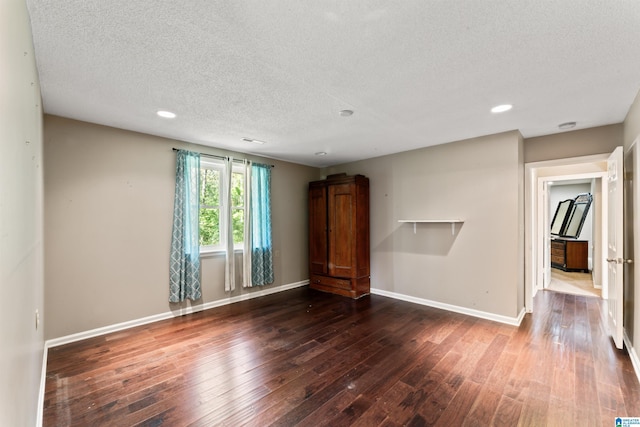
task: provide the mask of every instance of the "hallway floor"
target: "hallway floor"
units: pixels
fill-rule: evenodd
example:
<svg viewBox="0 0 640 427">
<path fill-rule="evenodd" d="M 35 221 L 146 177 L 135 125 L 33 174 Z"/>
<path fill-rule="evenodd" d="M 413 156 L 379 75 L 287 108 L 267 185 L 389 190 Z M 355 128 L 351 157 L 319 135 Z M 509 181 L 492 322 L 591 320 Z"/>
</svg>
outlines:
<svg viewBox="0 0 640 427">
<path fill-rule="evenodd" d="M 595 288 L 594 287 L 591 273 L 573 272 L 565 272 L 559 269 L 551 268 L 551 282 L 547 290 L 576 295 L 601 297 L 601 289 Z"/>
</svg>

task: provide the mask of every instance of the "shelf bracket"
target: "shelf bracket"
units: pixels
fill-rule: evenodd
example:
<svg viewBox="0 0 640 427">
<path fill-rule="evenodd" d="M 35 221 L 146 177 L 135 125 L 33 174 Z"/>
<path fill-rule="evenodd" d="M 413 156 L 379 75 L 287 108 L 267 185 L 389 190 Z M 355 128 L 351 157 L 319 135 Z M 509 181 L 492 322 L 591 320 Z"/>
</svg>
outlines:
<svg viewBox="0 0 640 427">
<path fill-rule="evenodd" d="M 451 230 L 452 236 L 455 235 L 455 223 L 453 222 L 451 222 Z M 417 222 L 413 222 L 413 228 L 414 234 L 417 234 Z"/>
<path fill-rule="evenodd" d="M 464 222 L 465 221 L 455 219 L 457 220 L 398 220 L 398 222 L 405 223 L 413 223 L 413 230 L 414 234 L 417 234 L 417 224 L 418 222 L 423 223 L 450 223 L 451 225 L 451 230 L 452 236 L 455 236 L 455 224 Z"/>
</svg>

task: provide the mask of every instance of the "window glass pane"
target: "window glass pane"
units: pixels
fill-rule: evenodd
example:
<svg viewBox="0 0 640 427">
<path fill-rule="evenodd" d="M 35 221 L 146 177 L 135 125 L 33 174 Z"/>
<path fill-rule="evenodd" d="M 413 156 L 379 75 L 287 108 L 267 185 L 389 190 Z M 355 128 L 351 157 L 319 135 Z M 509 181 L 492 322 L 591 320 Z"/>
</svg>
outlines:
<svg viewBox="0 0 640 427">
<path fill-rule="evenodd" d="M 200 246 L 205 246 L 220 245 L 220 213 L 219 209 L 201 208 L 200 211 Z"/>
<path fill-rule="evenodd" d="M 232 172 L 232 184 L 231 195 L 232 207 L 241 207 L 244 205 L 243 190 L 243 186 L 244 176 L 242 173 Z"/>
<path fill-rule="evenodd" d="M 201 169 L 201 204 L 207 206 L 219 206 L 220 202 L 220 171 L 211 169 Z"/>
<path fill-rule="evenodd" d="M 244 238 L 244 209 L 232 209 L 233 233 L 233 239 L 234 243 L 242 243 Z"/>
<path fill-rule="evenodd" d="M 222 173 L 221 169 L 201 167 L 200 230 L 200 246 L 207 247 L 218 247 L 222 244 L 221 239 L 221 228 L 227 226 L 221 223 L 221 213 L 223 208 L 221 197 L 221 187 Z M 235 244 L 242 244 L 244 237 L 244 173 L 233 171 L 232 175 L 231 190 L 232 222 L 233 240 Z"/>
</svg>

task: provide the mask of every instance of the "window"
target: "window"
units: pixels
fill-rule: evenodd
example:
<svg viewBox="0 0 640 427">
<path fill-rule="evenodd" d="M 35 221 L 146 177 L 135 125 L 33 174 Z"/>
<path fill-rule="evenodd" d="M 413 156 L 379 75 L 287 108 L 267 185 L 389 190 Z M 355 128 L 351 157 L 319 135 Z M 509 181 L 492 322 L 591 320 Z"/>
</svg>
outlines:
<svg viewBox="0 0 640 427">
<path fill-rule="evenodd" d="M 244 240 L 244 172 L 234 170 L 232 174 L 231 197 L 233 237 L 234 245 L 242 244 Z"/>
<path fill-rule="evenodd" d="M 200 182 L 200 222 L 199 226 L 200 238 L 200 252 L 222 250 L 224 245 L 221 239 L 221 231 L 224 226 L 222 222 L 222 185 L 223 163 L 209 159 L 201 159 Z M 244 175 L 242 166 L 234 166 L 232 173 L 231 198 L 233 237 L 234 244 L 240 249 L 244 239 Z"/>
</svg>

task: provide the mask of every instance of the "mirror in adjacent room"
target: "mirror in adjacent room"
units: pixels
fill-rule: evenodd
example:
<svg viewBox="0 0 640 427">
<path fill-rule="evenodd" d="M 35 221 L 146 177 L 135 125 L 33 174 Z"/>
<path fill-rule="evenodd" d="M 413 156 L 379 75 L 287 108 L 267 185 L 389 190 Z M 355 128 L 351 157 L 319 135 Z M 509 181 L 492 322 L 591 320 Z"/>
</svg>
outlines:
<svg viewBox="0 0 640 427">
<path fill-rule="evenodd" d="M 571 212 L 574 202 L 571 198 L 563 201 L 559 203 L 552 221 L 551 228 L 551 234 L 560 236 L 563 232 L 566 227 L 566 224 L 569 218 L 569 213 Z"/>
<path fill-rule="evenodd" d="M 583 226 L 593 199 L 591 193 L 584 193 L 578 195 L 575 199 L 571 199 L 560 202 L 557 209 L 551 225 L 551 234 L 561 237 L 574 238 L 578 239 Z"/>
<path fill-rule="evenodd" d="M 563 237 L 578 238 L 581 232 L 584 223 L 588 213 L 588 211 L 593 199 L 590 193 L 579 194 L 576 198 L 573 205 L 571 214 L 567 222 L 567 225 Z"/>
</svg>

